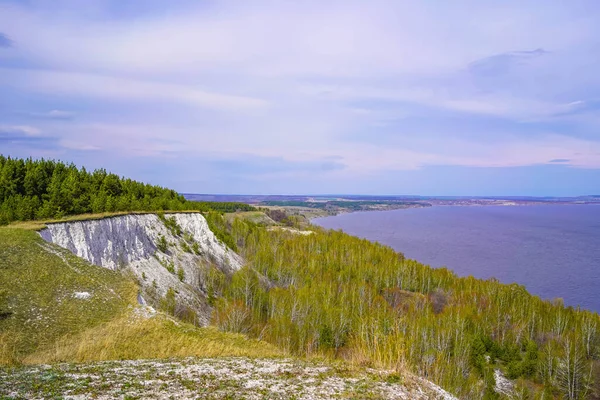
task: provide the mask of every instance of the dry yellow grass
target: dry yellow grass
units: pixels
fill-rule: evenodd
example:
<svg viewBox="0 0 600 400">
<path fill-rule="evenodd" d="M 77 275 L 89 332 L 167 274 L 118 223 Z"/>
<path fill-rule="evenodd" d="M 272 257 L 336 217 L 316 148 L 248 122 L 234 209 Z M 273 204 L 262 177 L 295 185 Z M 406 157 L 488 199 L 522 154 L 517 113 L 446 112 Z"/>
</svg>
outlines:
<svg viewBox="0 0 600 400">
<path fill-rule="evenodd" d="M 15 357 L 15 353 L 14 349 L 15 341 L 6 333 L 0 333 L 0 366 L 5 365 L 13 365 L 18 363 L 18 361 Z"/>
<path fill-rule="evenodd" d="M 148 319 L 130 314 L 100 326 L 89 329 L 79 334 L 66 336 L 60 339 L 49 348 L 29 355 L 22 360 L 24 364 L 54 363 L 61 362 L 84 362 L 110 360 L 143 359 L 151 359 L 195 356 L 204 357 L 242 356 L 247 357 L 272 357 L 283 356 L 282 352 L 270 344 L 249 338 L 243 335 L 220 332 L 215 327 L 200 328 L 174 321 L 160 315 Z"/>
</svg>

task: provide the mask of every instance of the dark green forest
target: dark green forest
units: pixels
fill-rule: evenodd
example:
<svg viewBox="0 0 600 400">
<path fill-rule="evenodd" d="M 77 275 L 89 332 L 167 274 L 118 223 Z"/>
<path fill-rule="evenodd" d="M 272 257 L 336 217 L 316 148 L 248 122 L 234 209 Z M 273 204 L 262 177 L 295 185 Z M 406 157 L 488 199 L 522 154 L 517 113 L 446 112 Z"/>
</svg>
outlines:
<svg viewBox="0 0 600 400">
<path fill-rule="evenodd" d="M 158 211 L 162 210 L 181 211 L 185 210 L 229 212 L 254 210 L 251 206 L 242 203 L 202 202 L 189 201 L 173 190 L 120 177 L 103 169 L 88 172 L 85 168 L 79 168 L 74 165 L 52 160 L 17 159 L 0 155 L 0 226 L 15 221 L 54 219 L 77 214 L 131 211 Z"/>
</svg>

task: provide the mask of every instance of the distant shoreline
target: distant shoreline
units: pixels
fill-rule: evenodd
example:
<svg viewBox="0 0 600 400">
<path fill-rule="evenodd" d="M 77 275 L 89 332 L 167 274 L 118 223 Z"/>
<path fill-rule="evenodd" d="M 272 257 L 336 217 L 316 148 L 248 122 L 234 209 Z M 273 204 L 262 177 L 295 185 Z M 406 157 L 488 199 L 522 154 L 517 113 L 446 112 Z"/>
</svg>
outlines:
<svg viewBox="0 0 600 400">
<path fill-rule="evenodd" d="M 495 206 L 509 207 L 543 205 L 575 205 L 600 204 L 600 195 L 595 195 L 572 197 L 538 197 L 516 196 L 490 197 L 446 196 L 373 196 L 349 195 L 321 195 L 317 196 L 299 195 L 220 195 L 198 194 L 183 194 L 187 200 L 221 202 L 243 202 L 259 209 L 280 209 L 291 215 L 301 216 L 309 220 L 325 217 L 364 211 L 387 211 L 410 208 L 422 208 L 438 206 L 470 206 L 474 207 Z"/>
<path fill-rule="evenodd" d="M 280 208 L 293 215 L 301 215 L 311 221 L 317 218 L 322 218 L 338 216 L 344 214 L 363 212 L 391 211 L 398 210 L 419 208 L 442 207 L 526 207 L 537 206 L 568 205 L 596 205 L 600 206 L 600 202 L 589 202 L 585 203 L 577 202 L 524 202 L 522 203 L 507 204 L 505 203 L 469 204 L 461 203 L 444 203 L 416 205 L 408 205 L 396 207 L 392 205 L 389 207 L 354 209 L 340 209 L 324 211 L 319 212 L 320 210 L 307 207 L 281 206 L 263 206 L 259 205 L 256 207 Z"/>
</svg>

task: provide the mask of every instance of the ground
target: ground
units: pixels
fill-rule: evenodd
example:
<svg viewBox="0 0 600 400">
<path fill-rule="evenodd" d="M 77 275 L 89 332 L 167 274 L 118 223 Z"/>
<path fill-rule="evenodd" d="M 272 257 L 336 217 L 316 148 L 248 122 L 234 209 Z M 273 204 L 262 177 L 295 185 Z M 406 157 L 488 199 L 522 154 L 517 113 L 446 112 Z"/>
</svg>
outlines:
<svg viewBox="0 0 600 400">
<path fill-rule="evenodd" d="M 440 389 L 417 378 L 399 375 L 393 372 L 351 368 L 343 364 L 334 365 L 287 359 L 211 358 L 207 359 L 188 358 L 177 360 L 154 360 L 116 361 L 85 364 L 66 364 L 10 369 L 0 369 L 0 399 L 31 399 L 54 398 L 77 399 L 89 398 L 104 399 L 162 399 L 166 398 L 181 399 L 201 398 L 212 399 L 357 399 L 448 399 L 452 398 Z"/>
</svg>

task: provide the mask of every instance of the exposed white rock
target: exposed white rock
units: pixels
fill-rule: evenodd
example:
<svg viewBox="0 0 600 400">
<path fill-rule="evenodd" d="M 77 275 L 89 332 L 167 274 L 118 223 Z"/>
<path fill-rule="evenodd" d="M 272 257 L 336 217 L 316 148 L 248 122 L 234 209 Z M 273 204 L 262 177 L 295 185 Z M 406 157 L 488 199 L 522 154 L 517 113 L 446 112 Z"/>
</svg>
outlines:
<svg viewBox="0 0 600 400">
<path fill-rule="evenodd" d="M 500 394 L 503 394 L 510 397 L 514 394 L 514 383 L 505 377 L 499 369 L 494 370 L 495 386 L 495 391 Z"/>
<path fill-rule="evenodd" d="M 267 230 L 272 231 L 285 231 L 293 234 L 304 235 L 306 235 L 305 236 L 314 234 L 314 232 L 309 230 L 301 230 L 293 228 L 277 226 L 271 226 L 273 227 L 268 227 Z"/>
<path fill-rule="evenodd" d="M 163 298 L 171 287 L 176 291 L 178 303 L 188 306 L 198 314 L 200 326 L 207 324 L 211 309 L 205 302 L 205 283 L 203 277 L 203 266 L 210 264 L 229 274 L 241 268 L 243 261 L 238 255 L 219 241 L 210 229 L 204 217 L 199 213 L 164 214 L 164 219 L 173 219 L 182 230 L 179 236 L 167 227 L 161 218 L 154 214 L 125 215 L 96 220 L 78 221 L 50 224 L 39 234 L 47 241 L 63 247 L 93 264 L 113 270 L 128 269 L 135 275 L 146 293 L 151 293 L 154 298 Z M 159 251 L 159 243 L 162 239 L 167 242 L 167 250 Z M 199 254 L 194 253 L 194 245 Z"/>
<path fill-rule="evenodd" d="M 127 215 L 95 220 L 79 221 L 51 224 L 39 233 L 45 240 L 59 245 L 70 250 L 75 254 L 89 261 L 94 264 L 115 270 L 122 266 L 137 260 L 147 259 L 155 254 L 159 237 L 164 236 L 168 242 L 177 244 L 181 238 L 174 237 L 156 214 L 143 214 L 141 215 Z M 232 269 L 239 269 L 241 265 L 241 259 L 234 253 L 218 242 L 203 216 L 198 213 L 185 213 L 181 214 L 166 214 L 165 218 L 173 217 L 185 232 L 190 233 L 194 239 L 204 251 L 224 264 L 229 264 Z"/>
<path fill-rule="evenodd" d="M 76 292 L 73 294 L 73 298 L 80 299 L 87 299 L 91 298 L 91 294 L 88 292 Z"/>
</svg>

